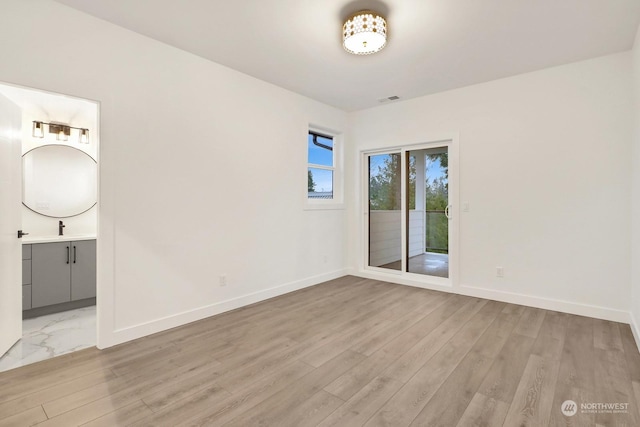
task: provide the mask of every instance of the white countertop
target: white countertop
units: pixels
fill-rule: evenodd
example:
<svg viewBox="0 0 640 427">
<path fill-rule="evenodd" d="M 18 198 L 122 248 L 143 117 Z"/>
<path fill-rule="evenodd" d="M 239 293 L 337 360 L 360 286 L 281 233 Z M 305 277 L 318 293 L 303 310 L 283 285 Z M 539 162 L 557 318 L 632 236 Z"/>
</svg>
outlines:
<svg viewBox="0 0 640 427">
<path fill-rule="evenodd" d="M 96 234 L 84 234 L 82 235 L 75 235 L 53 236 L 33 236 L 27 235 L 22 238 L 22 244 L 48 243 L 57 242 L 75 241 L 88 240 L 92 240 L 96 239 Z"/>
</svg>

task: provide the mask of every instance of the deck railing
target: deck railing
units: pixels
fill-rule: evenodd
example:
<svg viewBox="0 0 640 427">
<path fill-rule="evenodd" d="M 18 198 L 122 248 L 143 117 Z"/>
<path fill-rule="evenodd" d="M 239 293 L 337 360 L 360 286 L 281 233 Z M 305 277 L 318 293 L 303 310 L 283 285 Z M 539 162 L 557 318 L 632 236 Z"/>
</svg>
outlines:
<svg viewBox="0 0 640 427">
<path fill-rule="evenodd" d="M 444 210 L 426 210 L 425 251 L 428 252 L 432 252 L 448 254 L 448 221 Z"/>
</svg>

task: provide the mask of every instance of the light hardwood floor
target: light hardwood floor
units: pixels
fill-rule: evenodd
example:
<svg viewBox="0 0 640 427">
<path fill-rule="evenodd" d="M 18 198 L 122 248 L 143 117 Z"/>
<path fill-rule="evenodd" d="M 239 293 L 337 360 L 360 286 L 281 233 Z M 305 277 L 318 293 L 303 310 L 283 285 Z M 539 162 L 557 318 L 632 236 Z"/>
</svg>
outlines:
<svg viewBox="0 0 640 427">
<path fill-rule="evenodd" d="M 349 277 L 336 280 L 102 351 L 88 349 L 0 374 L 0 426 L 121 426 L 221 426 L 409 426 L 640 426 L 640 356 L 628 325 L 532 308 Z M 566 418 L 559 408 L 566 399 L 581 403 L 627 403 L 627 413 L 581 413 Z"/>
</svg>

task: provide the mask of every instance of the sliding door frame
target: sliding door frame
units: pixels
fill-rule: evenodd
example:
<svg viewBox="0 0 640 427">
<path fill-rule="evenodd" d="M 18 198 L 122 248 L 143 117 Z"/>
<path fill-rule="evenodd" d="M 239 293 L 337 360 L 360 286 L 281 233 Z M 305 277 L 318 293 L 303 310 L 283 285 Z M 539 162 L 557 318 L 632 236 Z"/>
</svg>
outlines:
<svg viewBox="0 0 640 427">
<path fill-rule="evenodd" d="M 460 224 L 459 217 L 460 213 L 459 190 L 459 146 L 457 134 L 450 134 L 426 139 L 426 142 L 373 149 L 365 149 L 360 151 L 361 161 L 361 175 L 360 204 L 361 208 L 360 223 L 362 251 L 359 271 L 363 276 L 381 279 L 403 284 L 433 289 L 457 288 L 459 283 L 459 236 Z M 408 235 L 407 231 L 409 210 L 407 201 L 408 165 L 408 152 L 439 147 L 447 147 L 449 155 L 449 170 L 448 174 L 449 186 L 449 213 L 451 217 L 449 221 L 449 277 L 445 278 L 407 272 L 408 244 Z M 369 266 L 369 157 L 373 155 L 388 154 L 399 154 L 401 158 L 401 242 L 402 254 L 400 271 L 377 267 Z"/>
<path fill-rule="evenodd" d="M 372 266 L 369 266 L 370 256 L 369 244 L 370 230 L 369 183 L 370 176 L 369 175 L 369 158 L 376 155 L 395 154 L 399 155 L 401 159 L 401 171 L 404 166 L 403 154 L 400 148 L 389 148 L 391 149 L 370 150 L 363 152 L 362 156 L 363 188 L 364 196 L 362 205 L 364 210 L 363 233 L 364 240 L 363 253 L 364 259 L 363 264 L 364 268 L 370 271 L 398 276 L 402 275 L 402 271 Z M 401 184 L 401 217 L 403 216 L 403 211 L 402 204 L 404 200 L 404 176 L 402 173 L 400 178 Z M 401 240 L 401 259 L 404 259 L 404 240 Z M 403 234 L 402 221 L 401 219 L 401 235 Z"/>
</svg>

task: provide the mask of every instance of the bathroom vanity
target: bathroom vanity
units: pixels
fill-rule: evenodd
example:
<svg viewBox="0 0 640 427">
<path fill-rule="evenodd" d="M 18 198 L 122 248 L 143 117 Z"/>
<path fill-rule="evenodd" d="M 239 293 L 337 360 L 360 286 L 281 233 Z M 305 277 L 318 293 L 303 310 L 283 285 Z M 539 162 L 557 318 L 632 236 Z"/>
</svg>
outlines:
<svg viewBox="0 0 640 427">
<path fill-rule="evenodd" d="M 29 150 L 22 157 L 23 183 L 22 187 L 23 215 L 23 225 L 26 233 L 22 233 L 23 265 L 23 319 L 94 305 L 96 301 L 96 257 L 95 208 L 97 201 L 97 163 L 89 153 L 78 148 L 62 144 L 43 144 Z M 93 234 L 79 234 L 85 232 Z"/>
<path fill-rule="evenodd" d="M 23 254 L 23 317 L 28 318 L 77 308 L 95 304 L 96 292 L 96 243 L 95 236 L 62 236 L 31 238 L 24 237 L 22 250 Z"/>
</svg>

